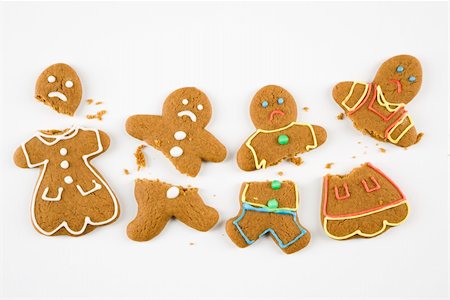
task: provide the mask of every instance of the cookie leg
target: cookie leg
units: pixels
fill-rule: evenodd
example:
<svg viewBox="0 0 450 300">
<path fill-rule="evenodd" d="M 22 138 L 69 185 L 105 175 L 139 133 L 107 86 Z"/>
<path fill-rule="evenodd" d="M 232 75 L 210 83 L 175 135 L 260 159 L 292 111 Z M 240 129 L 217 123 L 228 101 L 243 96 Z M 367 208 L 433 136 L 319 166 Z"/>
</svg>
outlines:
<svg viewBox="0 0 450 300">
<path fill-rule="evenodd" d="M 179 201 L 177 205 L 177 208 L 173 208 L 174 216 L 179 220 L 185 224 L 197 230 L 202 231 L 207 231 L 211 229 L 217 222 L 219 218 L 218 212 L 213 208 L 206 205 L 198 194 L 194 193 L 196 194 L 189 195 Z"/>
<path fill-rule="evenodd" d="M 239 215 L 235 218 L 228 220 L 226 227 L 226 231 L 231 240 L 238 246 L 242 248 L 246 247 L 254 243 L 265 231 L 270 223 L 269 214 L 252 211 L 248 211 L 245 209 L 241 209 Z"/>
<path fill-rule="evenodd" d="M 273 231 L 271 233 L 274 240 L 285 253 L 290 254 L 298 251 L 307 246 L 310 240 L 310 233 L 304 228 L 300 224 L 297 219 L 296 214 L 274 214 L 270 217 L 272 217 L 271 227 Z"/>
<path fill-rule="evenodd" d="M 127 227 L 127 234 L 130 239 L 137 241 L 147 241 L 153 238 L 159 234 L 163 229 L 167 223 L 171 216 L 159 207 L 154 206 L 152 209 L 145 210 L 144 212 L 141 212 L 141 208 L 136 217 Z"/>
</svg>

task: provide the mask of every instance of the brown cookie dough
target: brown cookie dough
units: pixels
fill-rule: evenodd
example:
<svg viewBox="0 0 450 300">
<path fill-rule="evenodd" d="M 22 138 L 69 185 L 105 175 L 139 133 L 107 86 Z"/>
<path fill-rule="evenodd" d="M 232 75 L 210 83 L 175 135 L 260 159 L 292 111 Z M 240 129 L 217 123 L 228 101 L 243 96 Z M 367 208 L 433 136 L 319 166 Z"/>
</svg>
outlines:
<svg viewBox="0 0 450 300">
<path fill-rule="evenodd" d="M 126 123 L 126 131 L 132 136 L 147 143 L 164 154 L 175 166 L 181 173 L 195 177 L 200 170 L 202 161 L 219 162 L 223 161 L 226 156 L 226 148 L 209 132 L 205 128 L 211 119 L 212 109 L 210 102 L 206 95 L 198 89 L 193 87 L 187 87 L 176 90 L 169 95 L 165 101 L 163 108 L 162 116 L 156 115 L 136 115 L 129 117 Z"/>
<path fill-rule="evenodd" d="M 81 82 L 77 74 L 73 68 L 66 64 L 58 63 L 47 67 L 40 75 L 37 80 L 35 90 L 35 98 L 39 101 L 49 106 L 59 113 L 65 114 L 73 116 L 81 100 L 82 94 L 82 87 Z"/>
<path fill-rule="evenodd" d="M 137 241 L 147 241 L 158 235 L 163 229 L 169 220 L 174 217 L 190 227 L 200 231 L 209 231 L 217 222 L 219 217 L 218 213 L 214 208 L 207 206 L 199 195 L 197 188 L 185 188 L 173 185 L 156 180 L 139 179 L 135 181 L 135 195 L 138 205 L 137 217 L 127 226 L 127 234 L 130 239 Z"/>
<path fill-rule="evenodd" d="M 236 245 L 242 248 L 246 247 L 252 244 L 260 237 L 266 234 L 270 233 L 272 238 L 285 253 L 290 254 L 300 250 L 308 245 L 310 238 L 310 233 L 299 222 L 297 214 L 299 198 L 297 187 L 293 181 L 281 181 L 275 180 L 273 181 L 243 183 L 240 192 L 240 210 L 237 216 L 229 220 L 226 225 L 227 234 Z"/>
<path fill-rule="evenodd" d="M 324 176 L 321 216 L 322 225 L 327 235 L 331 238 L 341 240 L 356 237 L 373 237 L 382 233 L 391 227 L 401 224 L 406 218 L 408 214 L 408 205 L 404 195 L 391 179 L 390 179 L 381 171 L 369 163 L 367 163 L 355 169 L 349 175 L 328 175 Z"/>
<path fill-rule="evenodd" d="M 378 140 L 391 143 L 398 146 L 407 147 L 417 143 L 420 139 L 415 127 L 412 119 L 404 106 L 411 101 L 418 93 L 422 83 L 422 70 L 420 62 L 414 57 L 409 55 L 400 55 L 391 58 L 383 63 L 379 69 L 372 83 L 350 81 L 338 83 L 334 88 L 332 93 L 334 99 L 340 107 L 344 110 L 346 114 L 353 122 L 354 126 L 365 134 L 368 134 Z"/>
<path fill-rule="evenodd" d="M 75 126 L 62 131 L 56 130 L 41 131 L 20 146 L 14 154 L 14 161 L 17 166 L 24 168 L 40 168 L 41 172 L 33 194 L 31 212 L 33 226 L 41 233 L 45 235 L 67 235 L 76 236 L 84 234 L 92 230 L 97 226 L 109 224 L 116 220 L 119 215 L 119 204 L 113 192 L 99 172 L 89 162 L 109 148 L 110 140 L 106 133 L 95 129 L 86 129 Z"/>
<path fill-rule="evenodd" d="M 242 170 L 249 171 L 255 170 L 278 164 L 282 160 L 291 158 L 316 148 L 324 143 L 327 137 L 325 129 L 320 126 L 296 122 L 297 116 L 297 106 L 294 99 L 290 93 L 282 87 L 274 85 L 269 85 L 262 88 L 257 92 L 252 101 L 250 107 L 250 113 L 252 121 L 258 130 L 250 136 L 238 151 L 237 158 L 238 165 Z"/>
</svg>

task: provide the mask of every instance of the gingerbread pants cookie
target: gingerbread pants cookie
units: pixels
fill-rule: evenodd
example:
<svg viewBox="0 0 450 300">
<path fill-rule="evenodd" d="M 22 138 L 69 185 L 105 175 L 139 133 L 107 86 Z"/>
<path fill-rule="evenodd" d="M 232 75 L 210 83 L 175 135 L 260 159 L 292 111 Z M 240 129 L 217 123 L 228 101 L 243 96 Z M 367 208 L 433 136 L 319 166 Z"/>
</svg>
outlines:
<svg viewBox="0 0 450 300">
<path fill-rule="evenodd" d="M 163 229 L 169 220 L 174 217 L 190 227 L 200 231 L 208 231 L 217 223 L 219 216 L 218 212 L 213 208 L 206 205 L 198 194 L 198 189 L 194 188 L 184 188 L 172 185 L 159 181 L 155 181 L 143 179 L 137 179 L 135 185 L 135 195 L 138 205 L 138 212 L 136 218 L 127 226 L 127 233 L 130 239 L 137 241 L 146 241 L 151 239 L 158 235 Z"/>
</svg>

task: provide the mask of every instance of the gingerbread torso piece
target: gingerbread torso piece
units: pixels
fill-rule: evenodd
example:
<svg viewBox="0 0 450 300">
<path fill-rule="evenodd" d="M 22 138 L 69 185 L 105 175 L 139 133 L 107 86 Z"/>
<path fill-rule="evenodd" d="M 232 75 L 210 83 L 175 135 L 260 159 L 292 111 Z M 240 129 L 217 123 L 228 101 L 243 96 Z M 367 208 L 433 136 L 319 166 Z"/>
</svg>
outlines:
<svg viewBox="0 0 450 300">
<path fill-rule="evenodd" d="M 109 139 L 106 134 L 98 130 L 81 128 L 75 126 L 65 131 L 45 133 L 39 132 L 31 139 L 26 142 L 15 152 L 14 161 L 19 167 L 28 168 L 40 168 L 41 172 L 33 194 L 31 209 L 33 226 L 43 235 L 56 235 L 60 234 L 75 235 L 80 235 L 92 230 L 94 226 L 104 225 L 113 222 L 119 215 L 119 204 L 113 192 L 106 182 L 94 167 L 90 164 L 90 160 L 104 152 L 109 146 Z"/>
<path fill-rule="evenodd" d="M 238 216 L 228 221 L 226 227 L 227 234 L 238 247 L 246 247 L 252 244 L 260 237 L 266 234 L 270 233 L 273 239 L 285 253 L 290 254 L 300 250 L 308 245 L 310 238 L 310 233 L 299 223 L 297 213 L 299 200 L 296 184 L 290 181 L 279 181 L 278 180 L 263 182 L 251 182 L 243 184 L 240 192 L 241 206 Z"/>
<path fill-rule="evenodd" d="M 200 169 L 202 161 L 220 162 L 224 160 L 226 156 L 226 148 L 211 134 L 205 128 L 211 117 L 211 106 L 209 101 L 205 94 L 196 88 L 182 88 L 169 95 L 164 105 L 162 116 L 148 115 L 137 115 L 129 117 L 126 124 L 126 130 L 131 136 L 144 141 L 156 149 L 162 152 L 175 166 L 182 173 L 191 176 L 196 176 Z"/>
<path fill-rule="evenodd" d="M 184 188 L 155 180 L 138 179 L 135 183 L 135 195 L 138 205 L 138 212 L 136 218 L 127 226 L 127 233 L 129 238 L 136 241 L 146 241 L 151 239 L 158 235 L 164 228 L 170 218 L 174 217 L 189 226 L 200 231 L 208 231 L 217 223 L 219 216 L 215 209 L 206 205 L 198 194 L 198 189 L 194 188 Z"/>
<path fill-rule="evenodd" d="M 398 146 L 407 147 L 417 143 L 420 139 L 421 135 L 417 134 L 412 118 L 406 110 L 405 105 L 418 93 L 421 83 L 422 73 L 419 61 L 411 56 L 403 55 L 389 59 L 380 68 L 375 79 L 372 83 L 358 82 L 342 82 L 336 85 L 333 90 L 333 96 L 335 100 L 353 122 L 356 128 L 365 133 L 369 134 L 373 137 L 381 141 L 389 142 Z"/>
<path fill-rule="evenodd" d="M 408 212 L 408 206 L 404 195 L 391 179 L 370 163 L 366 163 L 360 167 L 355 169 L 349 174 L 345 176 L 331 175 L 324 176 L 321 217 L 324 230 L 331 237 L 335 239 L 346 239 L 355 236 L 368 237 L 372 237 L 380 234 L 390 227 L 398 225 L 406 219 Z"/>
</svg>

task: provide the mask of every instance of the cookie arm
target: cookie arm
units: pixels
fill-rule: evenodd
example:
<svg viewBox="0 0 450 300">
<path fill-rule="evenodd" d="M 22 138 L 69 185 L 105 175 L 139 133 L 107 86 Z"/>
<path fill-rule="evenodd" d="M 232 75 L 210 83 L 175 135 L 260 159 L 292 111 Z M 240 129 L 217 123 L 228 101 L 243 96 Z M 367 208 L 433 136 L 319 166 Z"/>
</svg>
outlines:
<svg viewBox="0 0 450 300">
<path fill-rule="evenodd" d="M 327 134 L 326 130 L 322 127 L 317 125 L 312 125 L 314 131 L 315 137 L 316 135 L 317 147 L 318 147 L 323 144 L 326 140 L 327 138 Z"/>
<path fill-rule="evenodd" d="M 110 139 L 108 135 L 103 131 L 99 130 L 100 142 L 103 148 L 103 150 L 102 152 L 106 151 L 109 148 L 110 144 Z"/>
<path fill-rule="evenodd" d="M 368 84 L 362 82 L 358 82 L 344 81 L 346 82 L 341 82 L 337 84 L 333 87 L 332 95 L 336 103 L 347 113 L 350 109 L 348 108 L 356 108 L 357 105 L 360 99 L 366 95 Z"/>
<path fill-rule="evenodd" d="M 215 136 L 214 136 L 209 132 L 205 130 L 201 135 L 198 140 L 201 144 L 198 146 L 200 158 L 205 161 L 217 162 L 221 162 L 226 159 L 227 151 L 225 146 L 218 141 Z"/>
<path fill-rule="evenodd" d="M 154 115 L 133 115 L 127 119 L 125 127 L 128 134 L 140 140 L 145 140 L 152 131 L 161 123 L 162 117 Z"/>
<path fill-rule="evenodd" d="M 19 167 L 23 168 L 27 168 L 29 167 L 27 163 L 26 157 L 24 152 L 22 146 L 21 146 L 16 149 L 16 150 L 13 157 L 14 163 Z"/>
<path fill-rule="evenodd" d="M 250 149 L 245 145 L 247 144 L 243 144 L 239 150 L 237 154 L 237 161 L 238 165 L 242 170 L 247 171 L 251 171 L 256 170 L 255 161 L 253 155 L 253 154 Z"/>
</svg>

